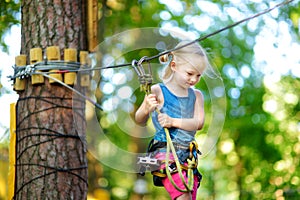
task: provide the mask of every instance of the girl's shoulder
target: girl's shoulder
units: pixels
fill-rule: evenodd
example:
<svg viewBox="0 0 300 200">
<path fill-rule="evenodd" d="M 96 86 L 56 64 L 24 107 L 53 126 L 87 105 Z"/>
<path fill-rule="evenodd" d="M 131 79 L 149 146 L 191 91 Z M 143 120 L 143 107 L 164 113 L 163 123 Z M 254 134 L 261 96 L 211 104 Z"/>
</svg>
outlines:
<svg viewBox="0 0 300 200">
<path fill-rule="evenodd" d="M 196 99 L 204 100 L 202 99 L 204 98 L 202 92 L 198 89 L 194 88 L 190 88 L 193 90 L 196 97 Z"/>
</svg>

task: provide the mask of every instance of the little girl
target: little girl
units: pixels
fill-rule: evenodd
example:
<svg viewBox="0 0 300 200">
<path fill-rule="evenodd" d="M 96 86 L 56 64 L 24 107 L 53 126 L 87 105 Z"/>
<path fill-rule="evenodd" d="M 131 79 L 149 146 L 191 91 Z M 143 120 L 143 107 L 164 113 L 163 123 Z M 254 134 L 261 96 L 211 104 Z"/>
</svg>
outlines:
<svg viewBox="0 0 300 200">
<path fill-rule="evenodd" d="M 190 144 L 195 141 L 194 137 L 197 130 L 202 129 L 204 122 L 204 115 L 203 96 L 201 92 L 193 87 L 199 82 L 201 76 L 209 63 L 206 54 L 199 44 L 193 43 L 159 58 L 161 63 L 169 63 L 165 70 L 163 77 L 163 83 L 154 84 L 151 88 L 151 94 L 145 96 L 144 101 L 138 109 L 135 115 L 135 119 L 138 124 L 145 124 L 152 112 L 152 119 L 156 132 L 149 151 L 159 160 L 164 161 L 166 157 L 166 134 L 164 128 L 168 128 L 177 155 L 181 163 L 186 165 L 189 152 Z M 173 199 L 181 200 L 182 199 L 196 199 L 197 189 L 201 180 L 201 176 L 196 167 L 195 171 L 194 184 L 192 192 L 181 192 L 175 188 L 167 177 L 161 179 L 162 184 Z M 172 177 L 178 187 L 184 189 L 184 186 L 176 169 Z M 188 43 L 180 42 L 174 49 Z M 187 181 L 187 173 L 183 169 L 183 173 Z M 154 112 L 156 108 L 161 112 Z M 174 160 L 172 154 L 169 159 Z M 193 155 L 197 158 L 197 152 Z"/>
</svg>

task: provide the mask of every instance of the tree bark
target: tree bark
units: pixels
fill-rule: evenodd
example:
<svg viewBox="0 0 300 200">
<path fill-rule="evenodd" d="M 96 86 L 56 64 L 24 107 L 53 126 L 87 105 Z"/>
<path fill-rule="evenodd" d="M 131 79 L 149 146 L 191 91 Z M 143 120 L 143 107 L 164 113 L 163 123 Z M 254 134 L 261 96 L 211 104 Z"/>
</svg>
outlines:
<svg viewBox="0 0 300 200">
<path fill-rule="evenodd" d="M 85 133 L 86 124 L 85 117 L 85 100 L 74 95 L 71 90 L 59 84 L 50 84 L 46 77 L 44 84 L 38 85 L 31 85 L 30 79 L 27 79 L 25 91 L 19 92 L 19 98 L 17 104 L 17 125 L 16 134 L 17 138 L 16 147 L 16 164 L 15 199 L 86 199 L 87 195 L 87 167 Z M 21 53 L 28 56 L 31 48 L 41 47 L 44 51 L 48 46 L 59 46 L 62 58 L 64 48 L 76 48 L 78 51 L 87 49 L 86 26 L 86 0 L 22 0 L 22 36 Z M 76 88 L 84 93 L 84 88 Z"/>
<path fill-rule="evenodd" d="M 21 23 L 22 31 L 21 50 L 21 54 L 25 54 L 28 55 L 31 48 L 38 47 L 44 49 L 49 46 L 59 46 L 61 50 L 65 48 L 74 48 L 80 50 L 87 50 L 87 32 L 86 21 L 87 17 L 86 8 L 86 0 L 23 0 L 21 5 L 22 19 Z"/>
</svg>

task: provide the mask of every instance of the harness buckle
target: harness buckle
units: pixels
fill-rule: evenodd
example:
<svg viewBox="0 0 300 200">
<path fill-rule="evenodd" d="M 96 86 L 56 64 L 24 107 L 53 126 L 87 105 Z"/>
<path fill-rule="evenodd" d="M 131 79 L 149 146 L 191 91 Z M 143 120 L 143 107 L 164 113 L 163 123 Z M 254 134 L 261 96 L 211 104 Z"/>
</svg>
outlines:
<svg viewBox="0 0 300 200">
<path fill-rule="evenodd" d="M 175 172 L 177 169 L 176 165 L 177 164 L 173 163 L 169 165 L 168 168 L 168 169 L 170 172 L 171 173 Z"/>
<path fill-rule="evenodd" d="M 153 171 L 159 168 L 160 164 L 159 160 L 155 158 L 151 158 L 150 156 L 145 156 L 143 157 L 138 157 L 138 160 L 137 165 L 141 166 L 140 167 L 139 173 L 142 175 L 144 175 L 146 171 Z"/>
</svg>

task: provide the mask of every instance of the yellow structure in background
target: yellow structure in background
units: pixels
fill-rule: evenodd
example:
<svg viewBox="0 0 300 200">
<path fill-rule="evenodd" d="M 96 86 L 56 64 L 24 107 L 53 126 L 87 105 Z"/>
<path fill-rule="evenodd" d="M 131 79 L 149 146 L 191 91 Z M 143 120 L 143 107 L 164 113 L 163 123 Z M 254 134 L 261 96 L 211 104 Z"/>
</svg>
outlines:
<svg viewBox="0 0 300 200">
<path fill-rule="evenodd" d="M 98 1 L 96 0 L 89 0 L 87 1 L 88 15 L 88 22 L 87 24 L 88 28 L 87 32 L 88 40 L 88 49 L 90 52 L 94 52 L 97 50 L 96 47 L 98 44 L 98 31 L 97 33 L 98 27 Z"/>
<path fill-rule="evenodd" d="M 107 190 L 103 189 L 95 189 L 97 190 L 93 191 L 93 193 L 88 195 L 87 198 L 87 200 L 109 200 L 111 199 L 110 194 Z"/>
<path fill-rule="evenodd" d="M 13 199 L 14 195 L 15 174 L 15 149 L 16 139 L 16 135 L 15 130 L 16 132 L 16 105 L 15 103 L 11 103 L 10 106 L 10 137 L 9 156 L 9 163 L 8 182 L 8 200 Z"/>
</svg>

